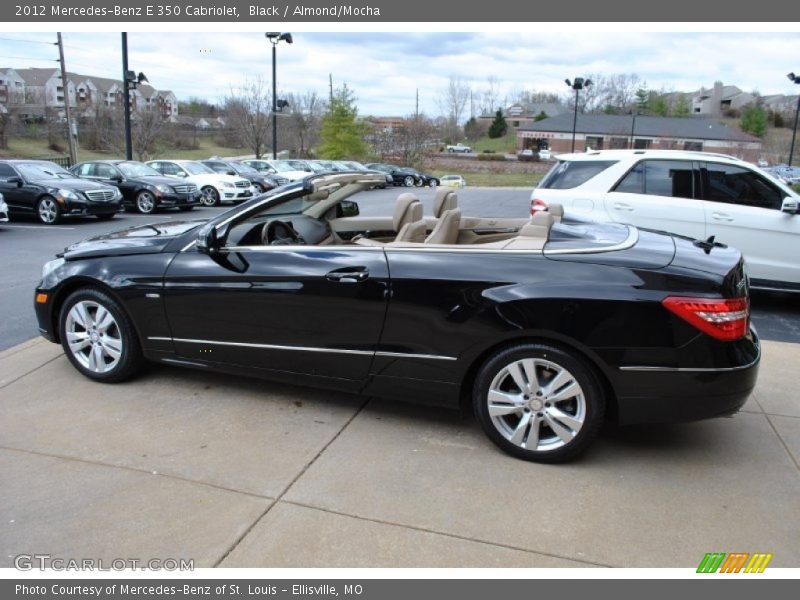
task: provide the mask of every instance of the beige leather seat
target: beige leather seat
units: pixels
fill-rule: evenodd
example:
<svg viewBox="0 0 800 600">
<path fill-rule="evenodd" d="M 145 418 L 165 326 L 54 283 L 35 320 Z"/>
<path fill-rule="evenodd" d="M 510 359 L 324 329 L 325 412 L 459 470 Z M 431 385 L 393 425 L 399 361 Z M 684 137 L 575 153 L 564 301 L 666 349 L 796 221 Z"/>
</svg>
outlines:
<svg viewBox="0 0 800 600">
<path fill-rule="evenodd" d="M 423 242 L 426 231 L 423 216 L 423 206 L 417 196 L 411 193 L 404 193 L 399 195 L 396 201 L 392 221 L 392 226 L 397 235 L 394 242 Z M 368 238 L 355 239 L 355 244 L 366 245 L 382 245 L 382 242 Z"/>
<path fill-rule="evenodd" d="M 433 202 L 433 214 L 436 219 L 439 219 L 445 211 L 454 209 L 458 207 L 457 196 L 456 192 L 450 189 L 440 187 L 437 190 Z"/>
<path fill-rule="evenodd" d="M 547 240 L 552 226 L 558 218 L 549 212 L 542 211 L 534 214 L 528 223 L 523 226 L 520 230 L 518 236 L 528 238 L 540 238 Z"/>
<path fill-rule="evenodd" d="M 458 239 L 461 216 L 461 211 L 457 208 L 442 212 L 432 232 L 425 240 L 425 244 L 439 244 L 452 245 L 456 244 Z"/>
<path fill-rule="evenodd" d="M 548 208 L 547 212 L 548 212 L 555 218 L 555 222 L 561 222 L 564 214 L 564 209 L 562 204 L 558 203 L 551 203 Z"/>
</svg>

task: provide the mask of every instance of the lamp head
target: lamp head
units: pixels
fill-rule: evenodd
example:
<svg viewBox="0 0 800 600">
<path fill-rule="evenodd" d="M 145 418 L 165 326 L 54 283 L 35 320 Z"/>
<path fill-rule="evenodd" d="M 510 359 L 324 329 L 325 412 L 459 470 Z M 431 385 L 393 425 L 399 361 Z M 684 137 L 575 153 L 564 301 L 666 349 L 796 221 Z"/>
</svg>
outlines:
<svg viewBox="0 0 800 600">
<path fill-rule="evenodd" d="M 282 40 L 289 44 L 292 44 L 293 42 L 292 34 L 290 33 L 284 33 L 278 38 L 278 42 Z"/>
<path fill-rule="evenodd" d="M 274 43 L 274 40 L 276 40 L 281 36 L 280 32 L 265 32 L 265 37 Z"/>
<path fill-rule="evenodd" d="M 791 73 L 787 74 L 787 78 L 794 83 L 800 83 L 800 76 L 796 76 L 794 72 L 789 72 Z"/>
</svg>

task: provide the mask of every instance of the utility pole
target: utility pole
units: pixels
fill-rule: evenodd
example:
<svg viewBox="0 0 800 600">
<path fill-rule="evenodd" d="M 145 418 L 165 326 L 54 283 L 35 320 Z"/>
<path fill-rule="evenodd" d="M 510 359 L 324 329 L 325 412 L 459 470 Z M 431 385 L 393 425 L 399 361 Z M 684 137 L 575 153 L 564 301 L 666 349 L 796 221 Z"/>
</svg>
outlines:
<svg viewBox="0 0 800 600">
<path fill-rule="evenodd" d="M 472 89 L 470 89 L 470 119 L 474 119 L 474 110 L 473 93 Z"/>
<path fill-rule="evenodd" d="M 130 96 L 128 70 L 128 56 L 127 35 L 126 31 L 121 33 L 122 49 L 122 65 L 123 69 L 122 77 L 124 110 L 125 132 L 126 154 L 126 160 L 132 160 L 132 147 L 131 126 L 130 103 Z"/>
<path fill-rule="evenodd" d="M 419 90 L 417 87 L 416 91 L 416 95 L 415 114 L 415 120 L 419 120 Z"/>
<path fill-rule="evenodd" d="M 73 136 L 73 124 L 71 116 L 69 97 L 69 89 L 65 64 L 62 38 L 61 33 L 57 31 L 57 43 L 59 51 L 59 56 L 64 103 L 65 115 L 67 127 L 67 133 L 70 162 L 74 166 L 77 162 L 77 151 L 74 137 Z"/>
<path fill-rule="evenodd" d="M 333 107 L 333 89 L 332 74 L 329 74 L 329 109 L 332 113 Z"/>
</svg>

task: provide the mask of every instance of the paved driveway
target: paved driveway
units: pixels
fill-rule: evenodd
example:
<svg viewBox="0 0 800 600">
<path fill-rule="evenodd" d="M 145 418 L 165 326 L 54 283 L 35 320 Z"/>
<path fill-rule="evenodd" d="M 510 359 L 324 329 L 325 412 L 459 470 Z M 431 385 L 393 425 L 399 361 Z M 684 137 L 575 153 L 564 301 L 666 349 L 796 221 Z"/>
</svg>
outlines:
<svg viewBox="0 0 800 600">
<path fill-rule="evenodd" d="M 485 438 L 474 421 L 451 412 L 252 380 L 157 366 L 133 382 L 114 386 L 95 384 L 77 374 L 57 346 L 36 339 L 0 353 L 0 566 L 7 567 L 19 553 L 46 553 L 64 558 L 194 558 L 196 566 L 345 567 L 574 566 L 695 567 L 707 551 L 772 552 L 774 567 L 800 564 L 800 408 L 792 366 L 800 361 L 800 345 L 766 342 L 759 387 L 738 416 L 679 426 L 606 430 L 584 460 L 563 466 L 534 465 L 504 456 Z"/>
</svg>

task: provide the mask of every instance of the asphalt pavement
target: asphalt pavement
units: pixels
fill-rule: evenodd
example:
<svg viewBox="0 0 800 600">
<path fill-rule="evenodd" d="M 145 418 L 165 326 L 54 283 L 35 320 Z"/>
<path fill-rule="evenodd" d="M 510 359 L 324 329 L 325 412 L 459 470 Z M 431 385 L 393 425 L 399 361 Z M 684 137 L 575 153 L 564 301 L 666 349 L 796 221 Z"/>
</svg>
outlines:
<svg viewBox="0 0 800 600">
<path fill-rule="evenodd" d="M 207 219 L 230 207 L 219 208 L 197 208 L 190 213 L 167 211 L 151 215 L 126 212 L 118 215 L 110 221 L 100 221 L 94 218 L 73 219 L 57 226 L 43 226 L 33 220 L 19 221 L 0 225 L 0 255 L 3 259 L 4 271 L 1 281 L 0 306 L 0 350 L 6 349 L 39 335 L 32 305 L 33 290 L 39 281 L 42 265 L 71 243 L 90 237 L 131 226 L 169 220 Z M 800 343 L 800 305 L 796 296 L 775 294 L 757 293 L 752 298 L 753 320 L 762 339 Z M 459 205 L 466 216 L 525 217 L 528 213 L 530 189 L 524 188 L 468 188 L 458 189 Z M 396 196 L 407 190 L 400 188 L 364 192 L 353 198 L 359 203 L 361 214 L 369 216 L 391 214 Z M 418 195 L 423 203 L 425 215 L 431 215 L 434 189 L 408 189 Z"/>
</svg>

